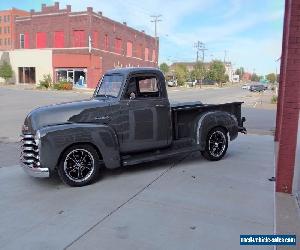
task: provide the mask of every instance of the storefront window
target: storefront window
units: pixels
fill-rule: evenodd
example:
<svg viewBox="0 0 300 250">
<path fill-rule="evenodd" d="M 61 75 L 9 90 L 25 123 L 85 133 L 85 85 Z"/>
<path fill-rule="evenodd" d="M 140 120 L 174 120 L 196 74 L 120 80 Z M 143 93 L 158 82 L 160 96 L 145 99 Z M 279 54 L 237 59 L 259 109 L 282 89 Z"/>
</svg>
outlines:
<svg viewBox="0 0 300 250">
<path fill-rule="evenodd" d="M 75 88 L 76 87 L 86 87 L 86 78 L 87 74 L 86 73 L 86 69 L 74 69 L 70 68 L 72 69 L 56 69 L 56 81 L 59 82 L 69 82 L 73 84 Z"/>
</svg>

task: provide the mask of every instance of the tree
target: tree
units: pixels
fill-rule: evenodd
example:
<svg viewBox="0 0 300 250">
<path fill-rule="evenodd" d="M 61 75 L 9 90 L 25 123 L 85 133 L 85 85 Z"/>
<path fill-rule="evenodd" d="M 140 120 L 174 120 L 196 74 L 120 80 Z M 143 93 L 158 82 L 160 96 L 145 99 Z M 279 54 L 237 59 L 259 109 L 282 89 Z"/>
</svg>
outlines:
<svg viewBox="0 0 300 250">
<path fill-rule="evenodd" d="M 13 73 L 12 68 L 10 64 L 6 62 L 5 62 L 1 65 L 0 66 L 0 77 L 4 78 L 5 80 L 5 82 L 13 76 Z"/>
<path fill-rule="evenodd" d="M 164 75 L 168 73 L 169 71 L 169 66 L 165 63 L 161 63 L 160 65 L 160 69 L 164 74 Z"/>
<path fill-rule="evenodd" d="M 251 81 L 255 82 L 259 82 L 260 80 L 260 76 L 259 76 L 255 73 L 253 73 L 251 77 Z"/>
<path fill-rule="evenodd" d="M 267 75 L 266 74 L 266 79 L 271 83 L 275 83 L 276 81 L 276 77 L 275 73 L 271 73 Z"/>
<path fill-rule="evenodd" d="M 194 67 L 194 68 L 191 73 L 191 76 L 193 79 L 202 81 L 205 77 L 206 73 L 205 64 L 202 62 L 197 62 Z"/>
<path fill-rule="evenodd" d="M 175 68 L 175 74 L 177 81 L 179 85 L 184 85 L 184 84 L 187 80 L 189 74 L 187 69 L 186 66 L 181 64 L 177 64 Z"/>
<path fill-rule="evenodd" d="M 218 60 L 215 60 L 211 63 L 210 68 L 208 74 L 208 78 L 209 80 L 213 80 L 217 82 L 218 83 L 222 83 L 224 81 L 225 77 L 225 67 L 223 62 Z"/>
<path fill-rule="evenodd" d="M 239 67 L 241 68 L 236 69 L 235 74 L 240 76 L 239 77 L 241 80 L 242 78 L 242 77 L 245 72 L 243 67 Z"/>
</svg>

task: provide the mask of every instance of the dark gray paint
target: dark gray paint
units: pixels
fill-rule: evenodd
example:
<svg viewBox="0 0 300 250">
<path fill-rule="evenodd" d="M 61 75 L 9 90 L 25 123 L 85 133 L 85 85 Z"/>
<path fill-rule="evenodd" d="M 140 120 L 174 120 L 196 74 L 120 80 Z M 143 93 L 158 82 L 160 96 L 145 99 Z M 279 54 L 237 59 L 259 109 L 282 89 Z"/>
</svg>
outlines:
<svg viewBox="0 0 300 250">
<path fill-rule="evenodd" d="M 46 106 L 37 109 L 28 114 L 24 123 L 29 129 L 22 133 L 35 134 L 38 129 L 41 133 L 40 160 L 41 166 L 54 170 L 58 163 L 62 153 L 67 148 L 76 143 L 89 143 L 95 146 L 102 155 L 106 168 L 115 168 L 121 166 L 126 162 L 122 159 L 127 154 L 134 158 L 146 151 L 160 149 L 169 151 L 165 154 L 170 156 L 170 152 L 173 148 L 180 152 L 184 149 L 199 150 L 204 149 L 206 135 L 210 129 L 216 126 L 222 126 L 228 130 L 231 140 L 235 139 L 242 124 L 241 119 L 241 103 L 234 103 L 218 105 L 205 105 L 199 102 L 170 105 L 162 72 L 153 68 L 125 68 L 108 71 L 107 74 L 121 74 L 124 80 L 122 90 L 117 98 L 96 97 L 97 87 L 93 97 L 89 100 Z M 158 79 L 159 97 L 152 97 L 130 100 L 125 96 L 128 78 L 137 75 L 154 75 Z M 188 140 L 188 144 L 184 144 L 176 143 Z"/>
</svg>

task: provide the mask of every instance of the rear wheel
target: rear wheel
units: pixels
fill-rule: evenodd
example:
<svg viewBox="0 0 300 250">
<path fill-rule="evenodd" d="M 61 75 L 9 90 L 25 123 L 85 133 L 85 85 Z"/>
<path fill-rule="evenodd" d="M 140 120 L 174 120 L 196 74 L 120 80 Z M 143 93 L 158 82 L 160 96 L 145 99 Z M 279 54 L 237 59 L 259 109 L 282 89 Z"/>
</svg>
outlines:
<svg viewBox="0 0 300 250">
<path fill-rule="evenodd" d="M 211 130 L 208 134 L 206 140 L 206 146 L 204 151 L 201 151 L 201 154 L 207 159 L 213 161 L 217 161 L 223 158 L 223 157 L 226 153 L 228 146 L 228 139 L 227 132 L 224 128 L 216 127 Z"/>
<path fill-rule="evenodd" d="M 92 146 L 88 145 L 74 145 L 65 151 L 63 154 L 58 167 L 58 173 L 62 181 L 66 184 L 72 186 L 84 186 L 89 184 L 93 182 L 98 176 L 100 171 L 101 161 L 97 152 Z"/>
</svg>

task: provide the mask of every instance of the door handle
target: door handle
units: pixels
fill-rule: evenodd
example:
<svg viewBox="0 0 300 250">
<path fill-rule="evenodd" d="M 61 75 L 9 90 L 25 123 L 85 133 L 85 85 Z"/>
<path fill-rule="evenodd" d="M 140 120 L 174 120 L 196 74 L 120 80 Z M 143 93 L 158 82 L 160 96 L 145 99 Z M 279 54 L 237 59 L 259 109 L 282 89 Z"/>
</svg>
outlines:
<svg viewBox="0 0 300 250">
<path fill-rule="evenodd" d="M 110 119 L 110 117 L 108 116 L 104 116 L 100 117 L 95 117 L 95 120 L 100 121 L 109 121 Z"/>
<path fill-rule="evenodd" d="M 160 104 L 156 104 L 155 107 L 165 107 L 165 105 Z"/>
</svg>

